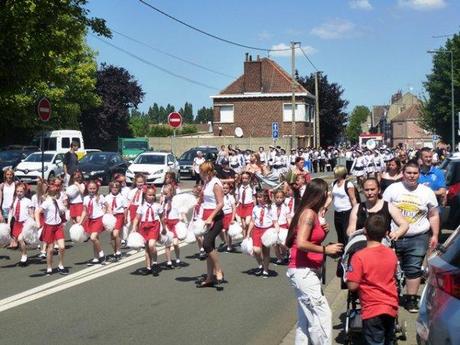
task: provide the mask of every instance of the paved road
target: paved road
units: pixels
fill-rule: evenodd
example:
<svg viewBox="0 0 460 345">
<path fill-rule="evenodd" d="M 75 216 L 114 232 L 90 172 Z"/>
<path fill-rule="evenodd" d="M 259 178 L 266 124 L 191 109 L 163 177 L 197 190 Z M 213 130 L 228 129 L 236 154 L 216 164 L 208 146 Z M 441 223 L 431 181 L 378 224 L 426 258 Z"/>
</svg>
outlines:
<svg viewBox="0 0 460 345">
<path fill-rule="evenodd" d="M 87 267 L 85 263 L 93 255 L 90 243 L 76 244 L 67 241 L 66 263 L 72 273 L 65 277 L 57 275 L 47 277 L 41 276 L 46 265 L 35 258 L 27 268 L 15 267 L 20 255 L 17 251 L 0 249 L 0 324 L 2 328 L 2 343 L 9 344 L 110 344 L 141 343 L 208 344 L 279 344 L 295 324 L 296 312 L 294 295 L 285 277 L 286 266 L 272 266 L 272 277 L 264 279 L 251 274 L 256 265 L 254 259 L 238 253 L 222 253 L 221 257 L 227 283 L 222 285 L 223 290 L 211 289 L 196 289 L 194 282 L 205 270 L 205 263 L 193 258 L 197 250 L 196 245 L 187 245 L 182 248 L 183 267 L 172 270 L 163 270 L 158 277 L 139 275 L 138 269 L 143 267 L 143 252 L 129 251 L 121 262 L 104 266 Z M 335 262 L 328 259 L 327 276 L 329 282 L 335 272 Z M 111 253 L 108 234 L 103 235 L 104 251 Z M 327 241 L 334 241 L 336 236 L 332 230 Z M 185 189 L 191 182 L 184 182 Z M 327 218 L 331 223 L 332 219 L 330 213 Z M 164 262 L 164 255 L 159 259 Z"/>
</svg>

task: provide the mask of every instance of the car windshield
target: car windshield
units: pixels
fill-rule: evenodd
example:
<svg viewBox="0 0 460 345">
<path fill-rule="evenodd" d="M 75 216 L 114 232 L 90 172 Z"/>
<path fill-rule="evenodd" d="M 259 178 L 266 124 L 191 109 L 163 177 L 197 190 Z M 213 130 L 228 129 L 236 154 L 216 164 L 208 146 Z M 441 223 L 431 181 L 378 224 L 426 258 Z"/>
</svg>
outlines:
<svg viewBox="0 0 460 345">
<path fill-rule="evenodd" d="M 191 151 L 187 151 L 182 154 L 179 159 L 182 160 L 189 161 L 193 161 L 193 160 L 197 155 L 197 151 L 199 150 L 189 150 Z M 203 149 L 201 151 L 206 159 L 213 159 L 217 152 L 216 150 Z"/>
<path fill-rule="evenodd" d="M 20 152 L 6 151 L 0 151 L 0 161 L 8 161 L 15 160 L 19 158 L 20 158 L 21 154 Z"/>
<path fill-rule="evenodd" d="M 88 154 L 80 160 L 80 163 L 88 163 L 100 165 L 105 165 L 108 161 L 110 159 L 110 155 L 109 154 L 99 153 L 92 153 Z"/>
<path fill-rule="evenodd" d="M 446 185 L 449 186 L 460 182 L 460 160 L 454 161 L 451 160 L 447 166 L 446 169 Z"/>
<path fill-rule="evenodd" d="M 193 160 L 196 155 L 196 151 L 188 151 L 184 153 L 183 153 L 180 158 L 180 160 L 189 160 L 189 161 Z"/>
<path fill-rule="evenodd" d="M 42 153 L 34 153 L 30 155 L 23 161 L 28 162 L 41 162 Z M 51 162 L 54 156 L 53 154 L 46 154 L 45 152 L 44 157 L 44 161 L 47 162 Z"/>
<path fill-rule="evenodd" d="M 127 141 L 123 143 L 123 148 L 126 149 L 138 149 L 147 151 L 148 149 L 148 143 L 144 141 Z"/>
<path fill-rule="evenodd" d="M 135 164 L 156 164 L 158 165 L 165 164 L 166 155 L 155 155 L 147 154 L 149 155 L 144 154 L 137 157 L 134 161 Z"/>
</svg>

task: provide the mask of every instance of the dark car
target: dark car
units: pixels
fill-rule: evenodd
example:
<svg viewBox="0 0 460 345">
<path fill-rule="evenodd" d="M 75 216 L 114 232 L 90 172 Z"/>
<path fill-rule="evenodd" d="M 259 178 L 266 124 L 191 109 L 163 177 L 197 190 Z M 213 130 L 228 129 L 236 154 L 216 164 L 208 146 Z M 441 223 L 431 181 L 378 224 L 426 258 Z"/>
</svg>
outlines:
<svg viewBox="0 0 460 345">
<path fill-rule="evenodd" d="M 218 151 L 217 147 L 213 146 L 201 146 L 190 149 L 183 153 L 179 159 L 180 173 L 181 177 L 193 177 L 193 159 L 197 156 L 197 152 L 200 151 L 202 152 L 206 160 L 210 160 L 214 162 L 217 157 Z"/>
<path fill-rule="evenodd" d="M 34 152 L 35 150 L 34 149 L 30 150 L 25 150 L 19 149 L 21 150 L 4 150 L 0 151 L 0 181 L 3 181 L 3 171 L 7 169 L 7 168 L 11 168 L 13 169 L 24 159 L 30 154 Z"/>
<path fill-rule="evenodd" d="M 129 164 L 116 152 L 91 152 L 82 158 L 79 162 L 79 169 L 82 173 L 85 179 L 100 179 L 104 185 L 111 181 L 112 178 L 115 173 L 125 173 Z"/>
<path fill-rule="evenodd" d="M 447 196 L 446 209 L 442 213 L 443 224 L 443 228 L 451 229 L 455 229 L 460 223 L 460 152 L 450 157 L 446 158 L 439 168 L 443 169 L 445 171 L 447 192 Z"/>
</svg>

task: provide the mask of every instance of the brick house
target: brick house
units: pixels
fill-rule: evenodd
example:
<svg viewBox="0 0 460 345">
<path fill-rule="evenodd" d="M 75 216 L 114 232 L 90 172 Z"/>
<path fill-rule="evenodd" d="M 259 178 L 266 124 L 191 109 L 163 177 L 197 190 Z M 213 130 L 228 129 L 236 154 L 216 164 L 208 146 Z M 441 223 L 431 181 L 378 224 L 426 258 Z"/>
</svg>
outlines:
<svg viewBox="0 0 460 345">
<path fill-rule="evenodd" d="M 244 137 L 272 137 L 272 122 L 278 122 L 280 129 L 279 137 L 290 136 L 292 127 L 292 115 L 291 96 L 292 92 L 290 75 L 271 59 L 258 57 L 254 62 L 247 53 L 244 65 L 244 74 L 234 81 L 217 95 L 211 96 L 213 100 L 214 120 L 213 127 L 214 135 L 233 136 L 236 127 L 241 127 Z M 295 124 L 297 137 L 304 138 L 305 145 L 310 145 L 312 140 L 314 115 L 314 105 L 315 97 L 296 81 L 295 87 L 296 103 Z"/>
<path fill-rule="evenodd" d="M 419 126 L 418 122 L 421 116 L 420 106 L 417 104 L 410 106 L 397 115 L 391 120 L 393 137 L 393 146 L 401 145 L 405 148 L 413 147 L 414 148 L 420 148 L 426 146 L 432 146 L 432 136 L 430 132 L 424 130 Z"/>
</svg>

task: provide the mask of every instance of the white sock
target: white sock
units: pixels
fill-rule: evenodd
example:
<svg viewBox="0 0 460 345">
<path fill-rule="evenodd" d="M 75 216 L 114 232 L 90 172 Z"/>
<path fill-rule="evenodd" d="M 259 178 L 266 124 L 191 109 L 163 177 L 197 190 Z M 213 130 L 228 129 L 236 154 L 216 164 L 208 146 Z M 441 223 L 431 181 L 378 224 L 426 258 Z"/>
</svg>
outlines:
<svg viewBox="0 0 460 345">
<path fill-rule="evenodd" d="M 59 270 L 60 269 L 64 269 L 64 266 L 62 265 L 58 265 Z"/>
<path fill-rule="evenodd" d="M 101 258 L 104 257 L 104 252 L 101 250 L 99 253 L 99 257 Z"/>
<path fill-rule="evenodd" d="M 204 252 L 204 248 L 200 248 L 200 252 Z"/>
<path fill-rule="evenodd" d="M 172 261 L 168 261 L 167 264 L 168 265 L 172 265 Z"/>
<path fill-rule="evenodd" d="M 118 251 L 114 254 L 119 255 L 121 255 L 121 253 L 122 252 Z"/>
<path fill-rule="evenodd" d="M 26 262 L 27 260 L 27 255 L 22 255 L 20 261 L 22 262 Z"/>
<path fill-rule="evenodd" d="M 154 260 L 153 265 L 157 265 L 158 264 L 156 260 L 155 262 Z"/>
<path fill-rule="evenodd" d="M 47 272 L 52 272 L 52 268 L 47 268 Z"/>
<path fill-rule="evenodd" d="M 176 263 L 180 263 L 182 261 L 178 258 L 176 258 Z"/>
</svg>

